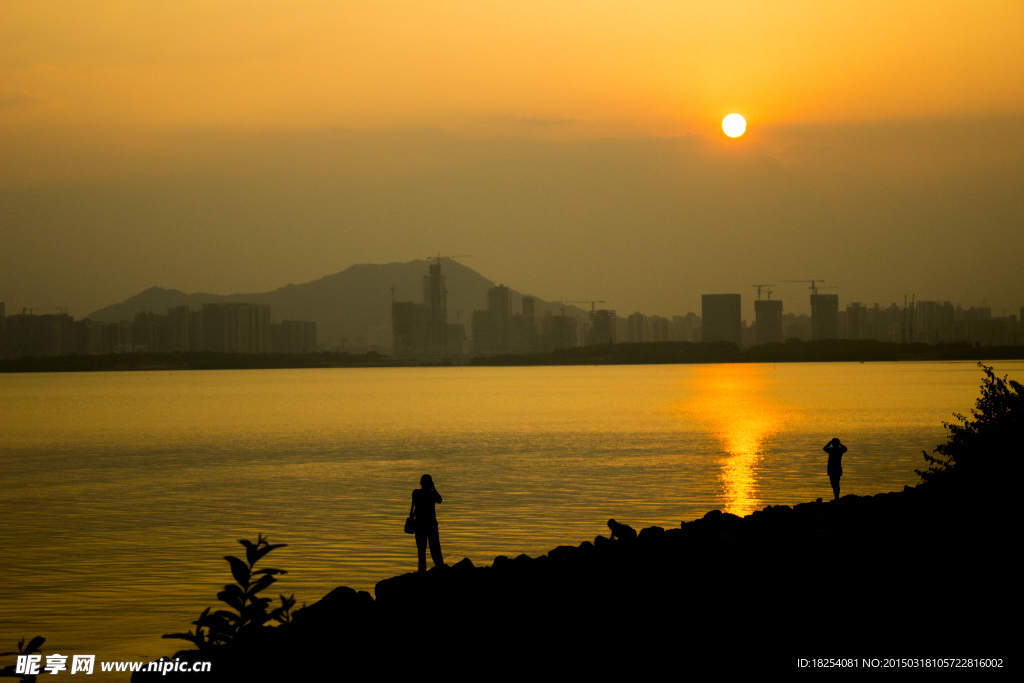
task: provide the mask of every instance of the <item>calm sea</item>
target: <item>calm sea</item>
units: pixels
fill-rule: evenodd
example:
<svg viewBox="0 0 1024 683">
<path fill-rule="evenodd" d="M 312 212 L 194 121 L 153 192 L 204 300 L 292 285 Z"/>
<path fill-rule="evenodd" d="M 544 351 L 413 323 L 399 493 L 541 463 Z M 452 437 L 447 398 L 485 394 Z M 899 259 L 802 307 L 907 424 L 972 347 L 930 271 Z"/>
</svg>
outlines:
<svg viewBox="0 0 1024 683">
<path fill-rule="evenodd" d="M 496 555 L 540 554 L 562 543 L 576 544 L 603 532 L 610 516 L 638 528 L 675 525 L 717 508 L 743 515 L 761 507 L 831 497 L 823 444 L 836 435 L 850 448 L 844 459 L 843 493 L 871 494 L 915 483 L 922 452 L 944 440 L 943 421 L 973 408 L 983 373 L 974 363 L 887 363 L 881 364 L 678 365 L 514 368 L 412 368 L 0 375 L 0 543 L 2 558 L 0 649 L 11 649 L 20 636 L 44 635 L 47 653 L 96 654 L 98 659 L 152 659 L 186 644 L 159 639 L 162 633 L 185 630 L 231 578 L 223 556 L 243 551 L 236 539 L 268 534 L 272 542 L 288 543 L 263 562 L 289 571 L 275 589 L 310 604 L 340 584 L 371 591 L 378 580 L 415 569 L 415 543 L 402 529 L 419 475 L 430 472 L 445 501 L 437 509 L 445 558 L 489 564 Z M 996 371 L 1024 380 L 1024 362 L 997 362 Z"/>
</svg>

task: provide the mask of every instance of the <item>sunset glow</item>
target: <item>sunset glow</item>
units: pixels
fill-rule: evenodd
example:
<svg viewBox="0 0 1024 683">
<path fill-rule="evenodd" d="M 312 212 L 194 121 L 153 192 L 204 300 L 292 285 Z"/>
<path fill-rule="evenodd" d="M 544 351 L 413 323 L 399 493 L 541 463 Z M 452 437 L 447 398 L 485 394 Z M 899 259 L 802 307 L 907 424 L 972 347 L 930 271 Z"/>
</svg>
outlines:
<svg viewBox="0 0 1024 683">
<path fill-rule="evenodd" d="M 697 372 L 694 383 L 698 398 L 693 402 L 703 408 L 697 416 L 720 443 L 725 454 L 720 461 L 720 478 L 725 504 L 723 511 L 742 516 L 749 514 L 761 506 L 757 469 L 763 457 L 767 440 L 781 429 L 789 419 L 788 409 L 767 396 L 768 381 L 764 369 L 754 365 L 708 365 Z"/>
</svg>

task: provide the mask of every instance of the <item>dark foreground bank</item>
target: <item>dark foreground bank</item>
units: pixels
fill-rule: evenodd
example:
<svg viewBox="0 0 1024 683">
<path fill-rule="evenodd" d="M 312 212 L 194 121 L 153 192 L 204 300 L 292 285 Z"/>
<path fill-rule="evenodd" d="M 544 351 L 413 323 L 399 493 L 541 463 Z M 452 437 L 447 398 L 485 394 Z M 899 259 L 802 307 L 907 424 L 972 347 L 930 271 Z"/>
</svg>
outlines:
<svg viewBox="0 0 1024 683">
<path fill-rule="evenodd" d="M 497 557 L 491 566 L 475 566 L 467 559 L 442 570 L 399 576 L 377 583 L 374 596 L 342 586 L 296 614 L 290 624 L 252 629 L 221 648 L 177 652 L 177 659 L 212 661 L 212 670 L 202 680 L 333 680 L 354 673 L 384 674 L 406 671 L 479 678 L 627 671 L 637 674 L 670 671 L 679 676 L 700 672 L 794 671 L 800 658 L 1002 658 L 1006 667 L 1012 628 L 1004 625 L 1014 600 L 1016 532 L 1006 520 L 1003 500 L 982 501 L 955 488 L 923 485 L 900 492 L 768 508 L 742 518 L 716 511 L 672 529 L 644 528 L 635 542 L 597 539 L 559 547 L 540 557 Z M 195 680 L 194 674 L 136 674 L 132 681 Z"/>
<path fill-rule="evenodd" d="M 425 358 L 384 356 L 372 351 L 367 353 L 323 352 L 304 354 L 257 354 L 206 352 L 132 353 L 0 359 L 0 373 L 250 369 L 444 366 L 457 365 L 500 366 L 602 365 L 732 363 L 947 361 L 1024 359 L 1024 346 L 976 346 L 965 344 L 905 344 L 863 340 L 821 340 L 804 342 L 794 339 L 786 343 L 764 344 L 742 351 L 731 342 L 670 342 L 626 343 L 566 348 L 544 353 L 452 358 Z"/>
</svg>

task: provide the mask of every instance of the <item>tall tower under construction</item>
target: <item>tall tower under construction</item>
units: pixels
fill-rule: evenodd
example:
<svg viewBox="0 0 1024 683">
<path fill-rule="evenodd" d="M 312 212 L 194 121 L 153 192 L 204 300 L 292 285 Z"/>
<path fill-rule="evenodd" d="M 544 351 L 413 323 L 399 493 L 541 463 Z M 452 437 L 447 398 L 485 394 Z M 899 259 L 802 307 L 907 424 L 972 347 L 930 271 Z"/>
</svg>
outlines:
<svg viewBox="0 0 1024 683">
<path fill-rule="evenodd" d="M 492 336 L 495 352 L 500 353 L 508 353 L 510 346 L 511 293 L 510 289 L 500 283 L 497 287 L 489 288 L 487 296 L 488 309 L 491 314 Z"/>
<path fill-rule="evenodd" d="M 448 346 L 448 326 L 446 278 L 441 273 L 440 257 L 436 262 L 429 265 L 429 275 L 423 276 L 424 303 L 427 307 L 428 323 L 428 353 L 432 355 L 443 356 L 447 354 Z"/>
<path fill-rule="evenodd" d="M 812 340 L 825 339 L 835 339 L 839 337 L 838 320 L 838 294 L 818 294 L 811 294 L 811 316 Z"/>
</svg>

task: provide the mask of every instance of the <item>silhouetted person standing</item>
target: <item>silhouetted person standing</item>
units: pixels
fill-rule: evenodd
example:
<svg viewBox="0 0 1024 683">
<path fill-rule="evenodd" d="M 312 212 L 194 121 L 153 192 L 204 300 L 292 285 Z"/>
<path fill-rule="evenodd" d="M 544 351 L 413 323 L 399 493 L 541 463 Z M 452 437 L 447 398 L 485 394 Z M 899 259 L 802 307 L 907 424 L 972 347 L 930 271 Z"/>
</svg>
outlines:
<svg viewBox="0 0 1024 683">
<path fill-rule="evenodd" d="M 442 498 L 435 488 L 430 474 L 424 474 L 420 479 L 421 488 L 412 491 L 412 505 L 409 516 L 414 519 L 415 529 L 415 535 L 418 551 L 418 572 L 426 572 L 426 547 L 429 541 L 431 556 L 435 565 L 439 567 L 443 566 L 443 557 L 440 548 L 438 526 L 434 505 L 442 502 Z"/>
<path fill-rule="evenodd" d="M 834 493 L 834 498 L 838 500 L 840 493 L 840 479 L 843 473 L 841 462 L 842 456 L 848 449 L 842 444 L 838 438 L 834 438 L 825 445 L 823 450 L 829 454 L 829 457 L 827 470 Z"/>
</svg>

